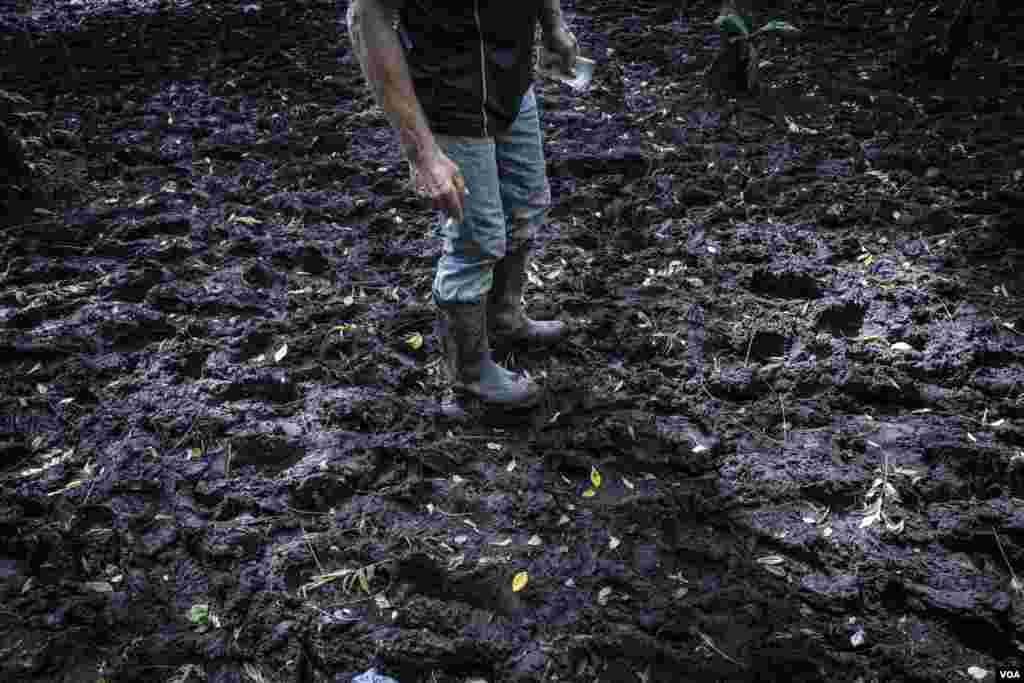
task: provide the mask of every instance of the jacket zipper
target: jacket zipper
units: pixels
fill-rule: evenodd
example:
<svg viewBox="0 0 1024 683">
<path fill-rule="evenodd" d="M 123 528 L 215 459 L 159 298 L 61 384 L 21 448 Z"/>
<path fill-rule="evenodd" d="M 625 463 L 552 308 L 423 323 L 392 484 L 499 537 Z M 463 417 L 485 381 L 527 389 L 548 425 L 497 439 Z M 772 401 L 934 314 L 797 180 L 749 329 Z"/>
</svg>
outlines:
<svg viewBox="0 0 1024 683">
<path fill-rule="evenodd" d="M 482 95 L 481 110 L 483 129 L 483 137 L 488 137 L 488 131 L 486 107 L 487 96 L 486 67 L 484 41 L 479 11 L 479 0 L 474 0 L 474 9 L 475 19 L 480 39 L 480 47 Z"/>
</svg>

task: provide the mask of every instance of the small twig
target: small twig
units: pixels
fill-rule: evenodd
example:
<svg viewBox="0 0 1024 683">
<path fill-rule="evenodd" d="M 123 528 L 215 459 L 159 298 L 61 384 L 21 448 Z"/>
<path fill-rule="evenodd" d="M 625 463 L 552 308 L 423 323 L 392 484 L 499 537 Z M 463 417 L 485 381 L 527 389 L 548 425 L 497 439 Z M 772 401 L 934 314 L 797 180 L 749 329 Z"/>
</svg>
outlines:
<svg viewBox="0 0 1024 683">
<path fill-rule="evenodd" d="M 225 471 L 224 475 L 225 479 L 230 478 L 230 469 L 233 452 L 231 442 L 229 441 L 227 446 L 227 450 L 225 466 Z"/>
<path fill-rule="evenodd" d="M 751 352 L 754 339 L 758 331 L 759 330 L 755 327 L 751 333 L 745 358 L 744 363 L 745 369 L 749 364 L 749 360 Z"/>
<path fill-rule="evenodd" d="M 887 480 L 889 468 L 888 459 L 888 452 L 883 450 L 883 479 L 881 495 L 881 499 L 884 505 L 885 500 L 888 495 L 887 488 Z"/>
<path fill-rule="evenodd" d="M 309 549 L 321 575 L 327 574 L 321 564 L 316 551 L 309 538 L 309 535 L 300 521 L 300 527 L 303 532 L 303 537 L 306 544 Z"/>
<path fill-rule="evenodd" d="M 172 446 L 172 450 L 175 450 L 182 445 L 185 441 L 191 434 L 199 418 L 199 413 L 197 412 L 192 421 L 188 429 L 182 437 Z"/>
<path fill-rule="evenodd" d="M 993 525 L 992 530 L 998 547 L 1012 578 L 1012 585 L 1016 590 L 1021 591 L 1020 583 L 1012 567 L 998 535 Z"/>
<path fill-rule="evenodd" d="M 945 301 L 943 299 L 939 299 L 940 303 L 942 306 L 949 320 L 952 321 L 953 317 L 947 306 Z"/>
<path fill-rule="evenodd" d="M 82 502 L 79 507 L 85 506 L 87 504 L 96 483 L 96 478 L 94 477 L 90 483 L 90 485 Z"/>
<path fill-rule="evenodd" d="M 712 395 L 706 387 L 704 382 L 703 375 L 701 375 L 700 380 L 701 380 L 700 385 L 702 390 L 707 394 L 710 399 L 714 401 L 718 401 L 718 399 Z"/>
<path fill-rule="evenodd" d="M 718 648 L 711 638 L 702 632 L 698 630 L 696 632 L 708 647 L 727 660 L 743 668 L 744 668 L 743 664 Z"/>
<path fill-rule="evenodd" d="M 789 426 L 786 420 L 785 408 L 783 398 L 780 393 L 778 396 L 780 402 L 780 406 L 782 419 L 782 424 L 784 435 L 783 442 L 784 444 L 788 442 L 788 436 Z"/>
</svg>

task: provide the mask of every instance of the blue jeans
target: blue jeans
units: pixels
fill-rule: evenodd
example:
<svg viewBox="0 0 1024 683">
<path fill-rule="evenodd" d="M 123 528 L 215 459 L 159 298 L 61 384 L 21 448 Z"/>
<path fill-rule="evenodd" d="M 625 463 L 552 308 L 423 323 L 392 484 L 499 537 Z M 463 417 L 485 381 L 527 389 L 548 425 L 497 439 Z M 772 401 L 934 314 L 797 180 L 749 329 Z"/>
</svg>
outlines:
<svg viewBox="0 0 1024 683">
<path fill-rule="evenodd" d="M 438 232 L 443 240 L 443 253 L 438 262 L 433 285 L 434 299 L 441 304 L 477 302 L 483 300 L 492 285 L 494 265 L 508 252 L 528 247 L 534 239 L 551 203 L 550 187 L 547 178 L 535 95 L 532 86 L 524 96 L 518 116 L 508 130 L 492 138 L 473 138 L 437 135 L 437 141 L 444 153 L 460 168 L 465 180 L 464 220 L 445 226 L 446 217 L 442 216 Z"/>
</svg>

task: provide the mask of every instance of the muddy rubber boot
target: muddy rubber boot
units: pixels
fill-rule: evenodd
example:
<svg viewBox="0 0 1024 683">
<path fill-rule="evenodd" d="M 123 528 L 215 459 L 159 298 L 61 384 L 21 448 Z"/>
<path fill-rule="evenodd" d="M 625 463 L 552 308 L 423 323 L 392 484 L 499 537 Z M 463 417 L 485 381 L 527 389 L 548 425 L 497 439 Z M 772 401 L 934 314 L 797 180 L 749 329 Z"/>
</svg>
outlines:
<svg viewBox="0 0 1024 683">
<path fill-rule="evenodd" d="M 560 320 L 546 321 L 536 321 L 529 318 L 523 309 L 522 300 L 530 254 L 530 248 L 526 246 L 510 252 L 494 266 L 494 280 L 490 294 L 489 319 L 489 328 L 496 341 L 503 343 L 525 343 L 538 346 L 548 346 L 556 343 L 564 338 L 568 331 L 567 325 Z"/>
<path fill-rule="evenodd" d="M 486 404 L 512 408 L 529 407 L 536 404 L 540 397 L 540 390 L 537 384 L 530 379 L 516 375 L 494 362 L 489 346 L 486 322 L 487 314 L 487 303 L 483 301 L 475 303 L 451 304 L 439 305 L 438 335 L 441 340 L 449 378 L 458 404 L 465 404 L 467 399 L 476 399 Z M 459 412 L 461 406 L 450 406 L 445 411 Z"/>
</svg>

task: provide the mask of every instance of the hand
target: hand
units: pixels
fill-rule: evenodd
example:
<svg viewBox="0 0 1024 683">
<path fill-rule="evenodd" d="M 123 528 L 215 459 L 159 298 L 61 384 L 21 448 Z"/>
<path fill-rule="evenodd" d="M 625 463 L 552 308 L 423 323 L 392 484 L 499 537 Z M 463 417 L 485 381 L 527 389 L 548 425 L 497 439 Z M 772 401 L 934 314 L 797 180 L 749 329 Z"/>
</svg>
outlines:
<svg viewBox="0 0 1024 683">
<path fill-rule="evenodd" d="M 420 159 L 410 162 L 412 181 L 417 195 L 430 199 L 434 208 L 442 210 L 459 223 L 463 221 L 464 197 L 466 193 L 464 179 L 457 165 L 438 147 L 433 152 Z"/>
<path fill-rule="evenodd" d="M 553 29 L 545 29 L 543 33 L 543 43 L 546 50 L 560 58 L 561 62 L 558 66 L 558 70 L 575 77 L 575 68 L 579 52 L 578 43 L 574 35 L 565 24 L 561 23 Z"/>
</svg>

